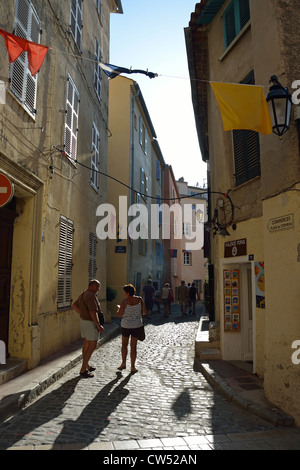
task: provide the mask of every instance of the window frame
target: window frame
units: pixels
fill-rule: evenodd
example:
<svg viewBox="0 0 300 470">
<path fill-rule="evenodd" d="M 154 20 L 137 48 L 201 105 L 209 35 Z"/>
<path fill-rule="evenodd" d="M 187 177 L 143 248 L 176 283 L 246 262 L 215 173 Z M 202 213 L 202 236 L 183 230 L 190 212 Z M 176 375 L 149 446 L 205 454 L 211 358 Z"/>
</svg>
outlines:
<svg viewBox="0 0 300 470">
<path fill-rule="evenodd" d="M 183 262 L 184 266 L 192 266 L 192 253 L 187 251 L 186 250 L 183 254 L 184 258 L 183 257 Z"/>
<path fill-rule="evenodd" d="M 23 52 L 11 65 L 10 70 L 10 91 L 20 104 L 29 114 L 34 120 L 36 115 L 38 74 L 32 76 L 29 67 L 27 53 Z M 14 34 L 27 40 L 33 42 L 40 44 L 41 30 L 41 21 L 31 1 L 27 0 L 16 0 L 14 22 Z M 25 19 L 27 22 L 27 27 L 24 23 Z M 26 6 L 28 10 L 28 12 L 26 16 Z"/>
</svg>

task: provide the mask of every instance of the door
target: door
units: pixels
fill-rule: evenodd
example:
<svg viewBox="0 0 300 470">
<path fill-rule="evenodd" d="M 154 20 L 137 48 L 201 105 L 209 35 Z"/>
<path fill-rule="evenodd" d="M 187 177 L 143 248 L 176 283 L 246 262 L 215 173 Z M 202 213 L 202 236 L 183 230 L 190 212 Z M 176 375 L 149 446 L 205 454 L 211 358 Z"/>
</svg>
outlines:
<svg viewBox="0 0 300 470">
<path fill-rule="evenodd" d="M 241 320 L 242 322 L 241 326 L 242 332 L 242 345 L 241 349 L 242 353 L 242 357 L 244 361 L 253 361 L 253 314 L 252 291 L 252 273 L 250 264 L 246 264 L 241 266 L 241 281 L 242 285 L 241 304 L 241 312 L 242 316 Z"/>
<path fill-rule="evenodd" d="M 11 266 L 12 250 L 13 228 L 14 219 L 16 215 L 14 209 L 14 202 L 12 201 L 8 206 L 0 209 L 0 340 L 4 341 L 7 350 L 8 343 L 9 323 L 10 290 Z"/>
</svg>

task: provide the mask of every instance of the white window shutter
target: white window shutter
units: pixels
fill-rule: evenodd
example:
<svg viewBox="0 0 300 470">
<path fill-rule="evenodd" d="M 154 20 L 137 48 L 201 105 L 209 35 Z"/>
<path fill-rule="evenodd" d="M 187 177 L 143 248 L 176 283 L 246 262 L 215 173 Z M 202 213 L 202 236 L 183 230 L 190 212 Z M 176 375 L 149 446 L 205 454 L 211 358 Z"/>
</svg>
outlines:
<svg viewBox="0 0 300 470">
<path fill-rule="evenodd" d="M 65 148 L 65 152 L 69 158 L 75 161 L 77 156 L 77 143 L 78 127 L 79 105 L 79 93 L 72 79 L 69 74 L 67 84 L 67 95 L 66 108 L 65 131 L 64 142 Z"/>
<path fill-rule="evenodd" d="M 99 132 L 95 124 L 96 123 L 93 123 L 92 134 L 92 146 L 91 167 L 91 183 L 93 187 L 97 190 L 99 189 L 99 173 L 98 175 L 100 161 L 99 160 Z"/>
<path fill-rule="evenodd" d="M 28 64 L 27 54 L 23 53 L 11 66 L 11 70 L 10 77 L 11 81 L 10 88 L 12 92 L 21 103 L 26 110 L 34 117 L 36 113 L 37 78 L 38 74 L 32 77 Z M 41 23 L 33 6 L 30 0 L 16 0 L 15 21 L 14 31 L 16 35 L 25 39 L 40 44 L 40 37 Z"/>
<path fill-rule="evenodd" d="M 74 227 L 73 222 L 61 216 L 60 221 L 59 244 L 58 274 L 58 289 L 57 304 L 59 308 L 67 307 L 71 305 L 71 297 L 72 277 L 73 243 L 73 237 Z"/>
</svg>

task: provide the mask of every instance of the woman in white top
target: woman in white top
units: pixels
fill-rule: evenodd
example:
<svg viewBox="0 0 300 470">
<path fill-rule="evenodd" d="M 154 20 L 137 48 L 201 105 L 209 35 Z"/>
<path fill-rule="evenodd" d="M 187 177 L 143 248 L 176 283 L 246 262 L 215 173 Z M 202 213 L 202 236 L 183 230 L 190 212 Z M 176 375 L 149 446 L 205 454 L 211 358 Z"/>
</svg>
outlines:
<svg viewBox="0 0 300 470">
<path fill-rule="evenodd" d="M 137 342 L 141 334 L 143 327 L 142 315 L 146 315 L 146 308 L 142 298 L 134 295 L 135 293 L 135 287 L 131 284 L 130 284 L 123 287 L 125 298 L 120 305 L 117 316 L 122 317 L 121 323 L 122 335 L 122 347 L 121 351 L 122 355 L 122 365 L 117 369 L 122 370 L 126 368 L 126 361 L 129 338 L 131 335 L 131 372 L 137 372 L 135 364 L 137 353 Z"/>
</svg>

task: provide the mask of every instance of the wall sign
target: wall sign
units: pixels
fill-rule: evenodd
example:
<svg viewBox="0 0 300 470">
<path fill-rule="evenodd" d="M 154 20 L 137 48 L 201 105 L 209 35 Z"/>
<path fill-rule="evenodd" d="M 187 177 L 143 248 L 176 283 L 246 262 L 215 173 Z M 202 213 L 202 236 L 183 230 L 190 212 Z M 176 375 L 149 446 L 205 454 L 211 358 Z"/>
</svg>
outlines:
<svg viewBox="0 0 300 470">
<path fill-rule="evenodd" d="M 238 240 L 226 242 L 224 245 L 224 257 L 227 258 L 235 257 L 239 256 L 243 256 L 247 254 L 247 240 L 248 239 L 244 238 Z"/>
<path fill-rule="evenodd" d="M 224 272 L 224 290 L 223 288 L 224 296 L 224 332 L 240 332 L 241 327 L 240 320 L 240 281 L 239 270 L 237 269 L 230 270 L 226 269 Z"/>
<path fill-rule="evenodd" d="M 274 219 L 270 219 L 269 223 L 268 224 L 268 228 L 270 232 L 275 232 L 277 231 L 289 229 L 294 227 L 294 214 L 288 214 L 290 215 L 285 215 Z"/>
<path fill-rule="evenodd" d="M 115 253 L 126 253 L 126 246 L 115 246 Z"/>
</svg>

